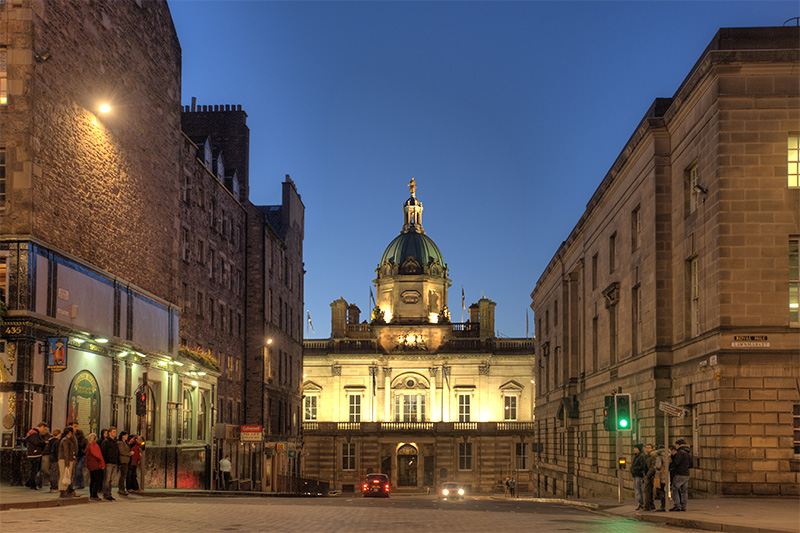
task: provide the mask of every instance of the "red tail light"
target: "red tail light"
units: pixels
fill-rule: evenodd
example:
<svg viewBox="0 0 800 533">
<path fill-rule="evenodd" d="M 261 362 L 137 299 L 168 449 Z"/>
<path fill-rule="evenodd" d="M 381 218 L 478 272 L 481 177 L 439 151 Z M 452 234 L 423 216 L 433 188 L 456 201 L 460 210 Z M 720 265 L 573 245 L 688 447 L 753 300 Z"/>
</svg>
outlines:
<svg viewBox="0 0 800 533">
<path fill-rule="evenodd" d="M 386 484 L 385 486 L 385 490 L 388 491 L 389 489 L 389 484 Z"/>
<path fill-rule="evenodd" d="M 373 480 L 374 485 L 375 484 L 379 484 L 379 480 L 378 479 L 374 479 L 376 480 Z"/>
<path fill-rule="evenodd" d="M 365 491 L 368 487 L 369 486 L 365 483 L 364 485 L 363 483 L 363 489 L 365 489 Z"/>
</svg>

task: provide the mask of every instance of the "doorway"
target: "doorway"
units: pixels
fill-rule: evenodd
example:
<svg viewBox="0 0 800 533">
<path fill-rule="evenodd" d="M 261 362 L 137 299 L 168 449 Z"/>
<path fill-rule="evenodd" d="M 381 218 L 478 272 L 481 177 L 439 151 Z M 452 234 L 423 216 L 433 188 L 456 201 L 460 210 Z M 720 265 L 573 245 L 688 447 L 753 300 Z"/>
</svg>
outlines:
<svg viewBox="0 0 800 533">
<path fill-rule="evenodd" d="M 398 486 L 411 487 L 417 487 L 417 481 L 418 457 L 416 447 L 409 444 L 405 444 L 399 448 L 397 452 L 398 466 Z"/>
</svg>

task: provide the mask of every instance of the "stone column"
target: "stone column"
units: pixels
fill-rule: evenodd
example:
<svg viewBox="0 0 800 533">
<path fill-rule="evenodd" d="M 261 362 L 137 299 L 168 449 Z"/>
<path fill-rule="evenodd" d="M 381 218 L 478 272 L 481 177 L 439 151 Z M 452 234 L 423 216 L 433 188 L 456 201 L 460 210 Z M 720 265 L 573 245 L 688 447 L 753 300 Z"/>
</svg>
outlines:
<svg viewBox="0 0 800 533">
<path fill-rule="evenodd" d="M 430 383 L 429 387 L 430 397 L 430 404 L 429 408 L 430 418 L 431 422 L 437 422 L 441 421 L 441 411 L 438 407 L 438 404 L 436 396 L 436 377 L 438 373 L 438 367 L 429 367 Z"/>
</svg>

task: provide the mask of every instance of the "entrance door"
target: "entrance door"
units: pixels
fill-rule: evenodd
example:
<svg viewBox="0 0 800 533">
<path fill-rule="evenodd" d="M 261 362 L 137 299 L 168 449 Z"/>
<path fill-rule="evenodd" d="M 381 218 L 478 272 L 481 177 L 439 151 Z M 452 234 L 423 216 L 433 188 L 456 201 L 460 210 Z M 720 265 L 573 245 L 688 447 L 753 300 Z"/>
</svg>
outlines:
<svg viewBox="0 0 800 533">
<path fill-rule="evenodd" d="M 417 472 L 418 464 L 417 449 L 413 446 L 408 444 L 401 447 L 398 451 L 398 486 L 417 487 Z"/>
</svg>

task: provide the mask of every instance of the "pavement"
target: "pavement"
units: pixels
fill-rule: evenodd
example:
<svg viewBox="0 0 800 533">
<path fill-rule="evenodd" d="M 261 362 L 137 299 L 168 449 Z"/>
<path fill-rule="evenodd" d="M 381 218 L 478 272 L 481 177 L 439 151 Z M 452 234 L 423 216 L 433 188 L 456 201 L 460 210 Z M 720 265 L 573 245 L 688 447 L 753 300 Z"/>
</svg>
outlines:
<svg viewBox="0 0 800 533">
<path fill-rule="evenodd" d="M 636 511 L 634 503 L 627 501 L 621 505 L 615 500 L 591 499 L 574 500 L 551 498 L 537 498 L 523 492 L 517 500 L 522 501 L 563 504 L 582 508 L 595 513 L 623 517 L 660 525 L 714 531 L 746 533 L 800 533 L 800 498 L 717 498 L 689 500 L 686 512 L 648 512 Z M 78 490 L 79 498 L 61 499 L 57 493 L 51 493 L 47 490 L 33 491 L 25 487 L 0 484 L 0 511 L 85 504 L 90 503 L 87 489 Z M 256 492 L 235 492 L 169 489 L 150 489 L 141 494 L 131 494 L 130 499 L 169 497 L 269 497 L 294 496 L 285 494 L 268 494 Z M 507 500 L 502 495 L 477 497 L 486 499 Z M 408 495 L 408 497 L 436 497 L 421 495 Z M 127 497 L 117 496 L 115 489 L 114 494 L 118 499 Z"/>
</svg>

